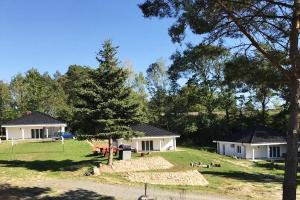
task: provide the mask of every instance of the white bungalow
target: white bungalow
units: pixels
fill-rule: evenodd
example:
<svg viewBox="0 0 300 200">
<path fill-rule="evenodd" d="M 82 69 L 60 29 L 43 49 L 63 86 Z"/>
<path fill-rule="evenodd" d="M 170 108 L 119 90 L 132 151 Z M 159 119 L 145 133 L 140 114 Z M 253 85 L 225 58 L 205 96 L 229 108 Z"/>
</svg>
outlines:
<svg viewBox="0 0 300 200">
<path fill-rule="evenodd" d="M 41 139 L 50 138 L 56 135 L 55 134 L 55 133 L 60 132 L 65 132 L 65 128 L 67 127 L 67 124 L 46 114 L 38 112 L 27 112 L 24 116 L 7 122 L 2 124 L 2 128 L 6 129 L 5 130 L 6 140 L 15 139 Z"/>
<path fill-rule="evenodd" d="M 217 153 L 224 155 L 231 156 L 235 156 L 239 158 L 249 159 L 254 160 L 278 160 L 283 159 L 286 153 L 287 145 L 286 138 L 283 134 L 278 132 L 272 129 L 266 127 L 258 126 L 256 127 L 247 129 L 239 131 L 234 132 L 230 135 L 220 140 L 214 141 L 217 145 Z"/>
<path fill-rule="evenodd" d="M 137 125 L 131 126 L 131 130 L 138 131 L 144 133 L 144 136 L 138 137 L 133 138 L 129 140 L 119 139 L 116 141 L 118 146 L 122 144 L 129 145 L 134 148 L 137 152 L 161 151 L 175 151 L 176 149 L 176 138 L 181 137 L 178 135 L 163 129 L 159 128 L 146 124 L 139 124 Z"/>
</svg>

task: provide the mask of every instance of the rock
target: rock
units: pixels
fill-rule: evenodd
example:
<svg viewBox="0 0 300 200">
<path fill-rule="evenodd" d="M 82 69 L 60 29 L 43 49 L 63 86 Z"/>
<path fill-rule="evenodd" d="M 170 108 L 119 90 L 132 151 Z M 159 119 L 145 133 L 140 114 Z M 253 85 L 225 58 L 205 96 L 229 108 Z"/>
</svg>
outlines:
<svg viewBox="0 0 300 200">
<path fill-rule="evenodd" d="M 189 170 L 191 171 L 179 172 L 132 172 L 127 174 L 127 177 L 130 181 L 135 182 L 140 182 L 153 184 L 166 185 L 206 185 L 208 184 L 207 180 L 203 177 L 201 173 L 200 173 L 196 170 Z"/>
<path fill-rule="evenodd" d="M 142 157 L 137 159 L 125 160 L 117 161 L 113 163 L 113 167 L 107 166 L 109 165 L 104 165 L 101 167 L 101 171 L 104 172 L 110 172 L 108 173 L 117 172 L 124 172 L 143 171 L 151 170 L 164 169 L 168 169 L 174 166 L 169 162 L 163 158 L 158 156 L 154 156 L 156 157 Z"/>
<path fill-rule="evenodd" d="M 138 200 L 156 200 L 156 199 L 148 196 L 144 196 L 144 195 L 140 197 L 139 196 Z"/>
<path fill-rule="evenodd" d="M 100 171 L 99 168 L 95 167 L 93 169 L 93 173 L 95 176 L 99 176 L 100 175 Z"/>
</svg>

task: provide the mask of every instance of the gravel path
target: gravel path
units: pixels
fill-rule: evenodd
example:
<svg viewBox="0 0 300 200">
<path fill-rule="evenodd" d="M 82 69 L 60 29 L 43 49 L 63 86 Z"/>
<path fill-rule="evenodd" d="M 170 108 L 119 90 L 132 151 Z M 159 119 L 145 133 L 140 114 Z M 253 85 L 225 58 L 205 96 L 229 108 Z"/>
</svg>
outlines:
<svg viewBox="0 0 300 200">
<path fill-rule="evenodd" d="M 207 180 L 203 177 L 201 173 L 196 170 L 189 170 L 191 171 L 170 172 L 143 172 L 127 173 L 127 177 L 130 181 L 135 182 L 148 183 L 152 184 L 165 185 L 186 185 L 203 186 L 208 184 Z"/>
<path fill-rule="evenodd" d="M 135 200 L 144 193 L 144 188 L 142 187 L 131 186 L 115 184 L 108 184 L 98 183 L 88 179 L 43 179 L 45 180 L 30 181 L 26 182 L 27 187 L 49 188 L 55 192 L 55 196 L 61 197 L 53 199 L 88 199 L 92 200 L 101 199 L 105 196 L 110 196 L 115 197 L 116 200 Z M 182 192 L 178 190 L 166 190 L 154 188 L 150 186 L 148 190 L 148 195 L 154 196 L 158 200 L 170 200 L 168 199 L 177 200 L 232 200 L 232 198 L 226 198 L 221 195 L 217 195 L 206 194 L 194 192 L 187 192 L 182 196 L 185 198 L 180 198 Z M 63 194 L 67 194 L 73 192 L 73 196 L 68 196 L 68 198 L 63 198 L 58 195 Z M 18 199 L 32 199 L 30 198 L 20 198 L 21 196 L 20 194 Z M 92 197 L 88 197 L 88 194 L 92 195 L 93 193 Z M 7 198 L 7 195 L 5 199 L 15 199 L 13 198 Z M 80 193 L 83 196 L 77 197 Z M 31 189 L 26 189 L 27 192 Z M 24 186 L 17 186 L 19 187 L 25 187 Z M 87 194 L 85 197 L 84 194 Z M 31 195 L 27 195 L 27 197 Z M 1 198 L 1 192 L 0 195 Z"/>
<path fill-rule="evenodd" d="M 127 172 L 140 171 L 144 171 L 160 169 L 168 169 L 172 167 L 173 167 L 173 165 L 165 159 L 161 157 L 157 156 L 153 156 L 155 157 L 143 157 L 135 159 L 127 160 L 115 161 L 113 164 L 112 168 L 106 165 L 103 165 L 100 169 L 101 171 L 106 172 L 112 173 L 117 172 Z"/>
</svg>

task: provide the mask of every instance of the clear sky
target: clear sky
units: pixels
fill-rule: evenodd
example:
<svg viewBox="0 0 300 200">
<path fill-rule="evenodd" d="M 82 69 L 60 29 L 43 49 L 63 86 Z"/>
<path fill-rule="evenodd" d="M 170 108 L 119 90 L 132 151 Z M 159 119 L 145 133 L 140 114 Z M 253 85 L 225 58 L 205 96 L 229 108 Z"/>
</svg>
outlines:
<svg viewBox="0 0 300 200">
<path fill-rule="evenodd" d="M 168 28 L 172 21 L 165 19 L 161 20 L 154 18 L 152 20 L 143 18 L 142 13 L 136 5 L 143 0 L 0 0 L 0 79 L 7 82 L 18 72 L 22 73 L 33 67 L 39 69 L 42 73 L 46 71 L 52 74 L 57 70 L 64 73 L 70 64 L 75 64 L 93 66 L 98 66 L 95 58 L 96 54 L 99 49 L 102 42 L 107 39 L 112 39 L 114 44 L 120 46 L 118 55 L 121 61 L 128 61 L 132 62 L 135 70 L 144 72 L 147 66 L 161 57 L 167 60 L 176 49 L 182 49 L 183 47 L 172 43 L 168 34 Z"/>
</svg>

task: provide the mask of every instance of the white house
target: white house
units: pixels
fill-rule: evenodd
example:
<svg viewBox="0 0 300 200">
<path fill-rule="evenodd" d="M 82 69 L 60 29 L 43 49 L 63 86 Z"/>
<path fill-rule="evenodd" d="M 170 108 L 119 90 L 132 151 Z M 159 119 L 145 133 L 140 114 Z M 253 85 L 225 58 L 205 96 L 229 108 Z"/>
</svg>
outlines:
<svg viewBox="0 0 300 200">
<path fill-rule="evenodd" d="M 2 128 L 5 128 L 5 132 L 6 138 L 7 140 L 14 139 L 38 139 L 51 138 L 55 133 L 60 132 L 65 132 L 65 127 L 66 129 L 67 124 L 50 116 L 43 113 L 37 112 L 27 112 L 25 115 L 19 118 L 6 122 L 2 124 Z"/>
<path fill-rule="evenodd" d="M 131 130 L 138 131 L 144 133 L 144 135 L 140 137 L 136 137 L 129 140 L 119 139 L 117 141 L 117 146 L 122 145 L 120 144 L 129 145 L 137 150 L 137 152 L 161 151 L 175 151 L 176 149 L 176 138 L 180 137 L 179 135 L 175 134 L 163 129 L 159 128 L 146 124 L 140 124 L 131 126 Z"/>
<path fill-rule="evenodd" d="M 287 145 L 286 138 L 283 134 L 278 132 L 272 129 L 266 127 L 258 126 L 251 128 L 234 132 L 230 135 L 221 140 L 214 141 L 217 145 L 217 153 L 224 155 L 231 156 L 235 156 L 239 158 L 249 159 L 254 160 L 258 159 L 265 160 L 278 160 L 283 159 L 286 153 Z"/>
</svg>

